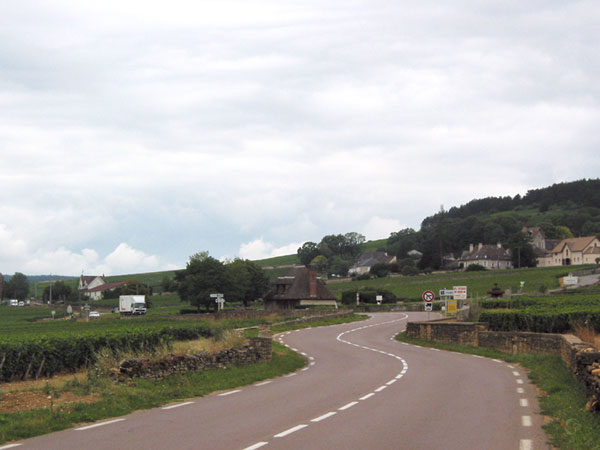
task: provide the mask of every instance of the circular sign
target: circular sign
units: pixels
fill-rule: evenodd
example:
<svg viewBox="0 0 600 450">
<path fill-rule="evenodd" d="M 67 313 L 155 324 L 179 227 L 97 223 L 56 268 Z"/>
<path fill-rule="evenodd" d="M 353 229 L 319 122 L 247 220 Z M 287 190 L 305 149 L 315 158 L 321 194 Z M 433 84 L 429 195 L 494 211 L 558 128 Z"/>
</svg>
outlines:
<svg viewBox="0 0 600 450">
<path fill-rule="evenodd" d="M 434 292 L 427 290 L 429 291 L 424 291 L 422 295 L 422 298 L 424 302 L 429 303 L 433 302 L 435 298 L 435 296 Z"/>
</svg>

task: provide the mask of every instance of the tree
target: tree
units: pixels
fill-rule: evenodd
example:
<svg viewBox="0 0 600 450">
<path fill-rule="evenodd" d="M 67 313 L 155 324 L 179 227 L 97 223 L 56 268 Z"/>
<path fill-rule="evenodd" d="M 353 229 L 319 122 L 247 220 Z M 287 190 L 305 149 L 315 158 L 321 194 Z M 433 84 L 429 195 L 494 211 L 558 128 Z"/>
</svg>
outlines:
<svg viewBox="0 0 600 450">
<path fill-rule="evenodd" d="M 322 255 L 318 255 L 311 261 L 310 266 L 312 268 L 321 274 L 323 273 L 327 273 L 327 271 L 329 263 L 328 259 L 324 256 Z"/>
<path fill-rule="evenodd" d="M 390 236 L 387 240 L 387 250 L 389 254 L 397 256 L 397 258 L 405 258 L 408 256 L 408 252 L 416 248 L 417 232 L 411 228 L 406 228 L 396 232 L 392 232 Z"/>
<path fill-rule="evenodd" d="M 317 256 L 321 254 L 317 244 L 313 242 L 308 241 L 303 244 L 297 251 L 298 256 L 302 264 L 306 266 L 310 265 L 311 261 Z"/>
<path fill-rule="evenodd" d="M 391 264 L 385 263 L 375 263 L 370 268 L 370 274 L 371 274 L 379 278 L 382 278 L 388 276 L 391 271 Z"/>
<path fill-rule="evenodd" d="M 177 290 L 177 284 L 174 278 L 173 278 L 166 276 L 162 279 L 161 283 L 161 287 L 163 292 L 173 292 Z"/>
<path fill-rule="evenodd" d="M 9 281 L 5 283 L 4 291 L 5 291 L 4 295 L 8 297 L 20 300 L 24 300 L 28 297 L 29 289 L 29 284 L 26 276 L 22 273 L 16 272 Z"/>
<path fill-rule="evenodd" d="M 518 232 L 513 234 L 509 237 L 507 245 L 511 252 L 513 267 L 517 268 L 526 267 L 535 267 L 537 264 L 537 259 L 532 245 L 531 245 L 529 237 L 523 232 Z"/>
<path fill-rule="evenodd" d="M 347 275 L 350 268 L 351 267 L 351 263 L 338 256 L 334 256 L 330 262 L 329 269 L 329 274 L 344 277 Z"/>
<path fill-rule="evenodd" d="M 225 290 L 225 297 L 234 300 L 239 300 L 243 302 L 244 307 L 248 307 L 249 303 L 263 297 L 269 292 L 270 286 L 270 282 L 268 277 L 262 268 L 257 264 L 249 260 L 237 259 L 225 266 L 228 272 L 228 276 L 230 284 Z"/>
<path fill-rule="evenodd" d="M 182 301 L 188 302 L 200 311 L 201 306 L 205 306 L 208 311 L 212 305 L 216 311 L 217 304 L 209 295 L 215 293 L 224 293 L 230 285 L 230 279 L 223 263 L 209 256 L 207 252 L 202 252 L 191 256 L 184 270 L 176 271 L 175 278 L 178 284 L 178 292 Z"/>
<path fill-rule="evenodd" d="M 63 281 L 56 281 L 52 286 L 48 286 L 44 289 L 42 298 L 45 302 L 52 301 L 63 301 L 63 302 L 71 300 L 72 301 L 77 299 L 77 295 L 70 286 L 66 285 Z"/>
</svg>

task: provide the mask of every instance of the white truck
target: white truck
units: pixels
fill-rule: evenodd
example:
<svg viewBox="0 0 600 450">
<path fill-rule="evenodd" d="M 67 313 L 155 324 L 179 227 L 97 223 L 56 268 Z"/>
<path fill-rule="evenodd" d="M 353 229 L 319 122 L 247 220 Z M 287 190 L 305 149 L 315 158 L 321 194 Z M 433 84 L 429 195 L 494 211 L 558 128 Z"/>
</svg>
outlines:
<svg viewBox="0 0 600 450">
<path fill-rule="evenodd" d="M 119 297 L 119 313 L 122 315 L 139 315 L 146 314 L 146 304 L 144 295 L 123 295 Z"/>
</svg>

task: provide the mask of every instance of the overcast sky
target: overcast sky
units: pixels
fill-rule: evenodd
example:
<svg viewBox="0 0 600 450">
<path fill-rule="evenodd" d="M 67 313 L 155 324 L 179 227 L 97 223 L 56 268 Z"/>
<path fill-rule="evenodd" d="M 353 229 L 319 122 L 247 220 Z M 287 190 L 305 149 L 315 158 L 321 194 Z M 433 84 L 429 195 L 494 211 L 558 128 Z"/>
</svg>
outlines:
<svg viewBox="0 0 600 450">
<path fill-rule="evenodd" d="M 418 230 L 424 217 L 479 197 L 512 195 L 558 182 L 600 177 L 600 65 L 599 46 L 600 1 L 324 1 L 256 1 L 2 0 L 0 10 L 0 272 L 35 274 L 120 274 L 182 268 L 191 254 L 205 250 L 217 258 L 238 256 L 253 259 L 292 253 L 305 241 L 319 241 L 323 235 L 355 231 L 376 240 L 408 226 Z"/>
</svg>

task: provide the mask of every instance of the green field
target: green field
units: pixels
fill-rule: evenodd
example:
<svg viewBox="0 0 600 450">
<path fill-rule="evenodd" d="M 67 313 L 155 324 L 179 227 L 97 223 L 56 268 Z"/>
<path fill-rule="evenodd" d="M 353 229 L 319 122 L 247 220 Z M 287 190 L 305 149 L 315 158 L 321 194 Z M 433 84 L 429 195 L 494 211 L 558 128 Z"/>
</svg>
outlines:
<svg viewBox="0 0 600 450">
<path fill-rule="evenodd" d="M 420 300 L 422 293 L 426 290 L 431 290 L 438 294 L 440 289 L 450 289 L 454 286 L 467 286 L 469 298 L 476 298 L 483 297 L 496 283 L 503 289 L 511 289 L 514 293 L 518 292 L 521 281 L 525 281 L 523 293 L 534 293 L 559 288 L 558 277 L 565 275 L 570 271 L 594 266 L 570 266 L 569 268 L 565 267 L 532 268 L 474 272 L 435 273 L 426 275 L 388 277 L 362 281 L 330 281 L 327 285 L 328 289 L 340 299 L 343 292 L 361 290 L 366 288 L 383 289 L 391 291 L 399 298 L 405 300 Z"/>
</svg>

